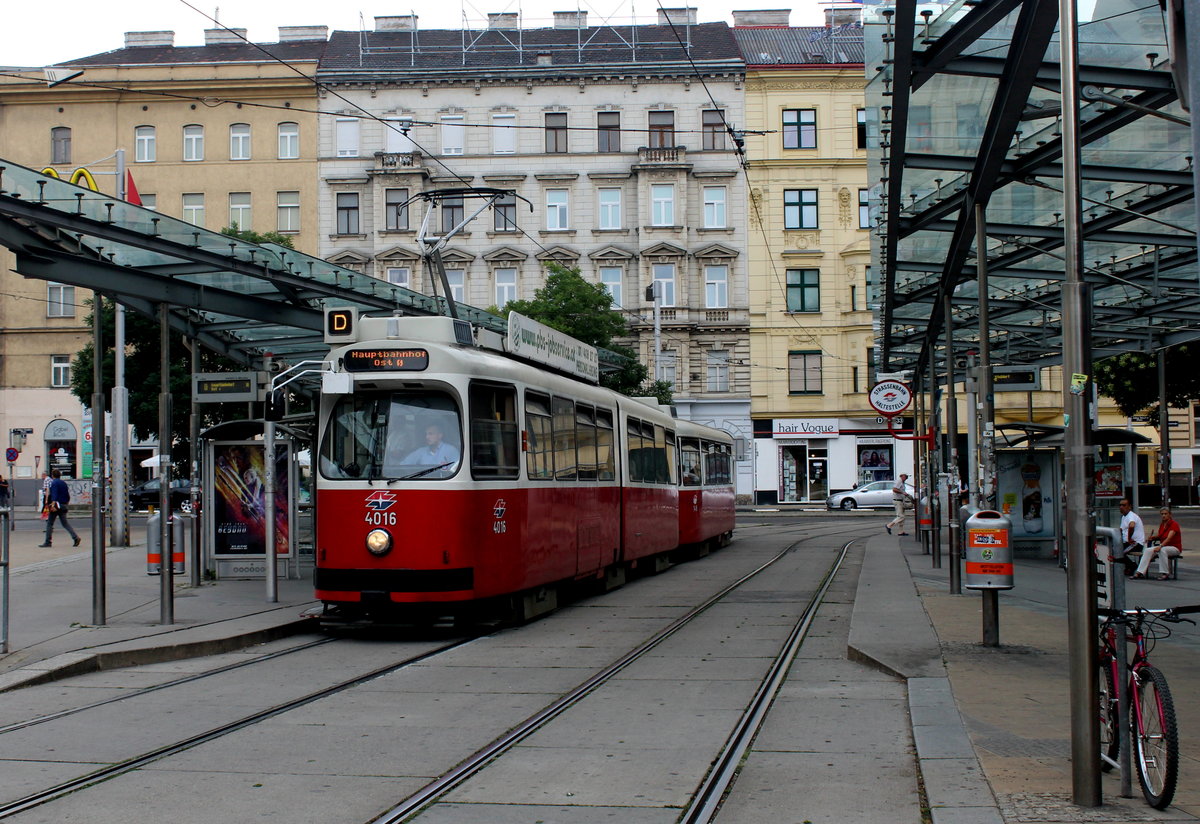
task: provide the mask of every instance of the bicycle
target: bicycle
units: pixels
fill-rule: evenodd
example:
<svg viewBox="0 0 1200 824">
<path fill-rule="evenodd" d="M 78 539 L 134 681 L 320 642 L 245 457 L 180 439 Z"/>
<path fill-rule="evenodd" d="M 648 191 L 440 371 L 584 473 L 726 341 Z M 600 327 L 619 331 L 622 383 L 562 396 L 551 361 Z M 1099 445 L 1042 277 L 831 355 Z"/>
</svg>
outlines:
<svg viewBox="0 0 1200 824">
<path fill-rule="evenodd" d="M 1100 628 L 1099 667 L 1101 766 L 1106 771 L 1116 766 L 1120 747 L 1116 685 L 1120 676 L 1117 667 L 1117 628 L 1122 625 L 1128 629 L 1127 641 L 1134 645 L 1133 657 L 1126 665 L 1128 671 L 1129 721 L 1133 760 L 1144 797 L 1151 807 L 1161 810 L 1169 806 L 1175 793 L 1179 766 L 1178 731 L 1172 698 L 1164 674 L 1149 662 L 1148 656 L 1156 641 L 1170 636 L 1172 630 L 1165 623 L 1195 622 L 1180 616 L 1200 611 L 1200 605 L 1160 609 L 1137 608 L 1124 610 L 1100 608 L 1097 613 L 1105 619 Z"/>
</svg>

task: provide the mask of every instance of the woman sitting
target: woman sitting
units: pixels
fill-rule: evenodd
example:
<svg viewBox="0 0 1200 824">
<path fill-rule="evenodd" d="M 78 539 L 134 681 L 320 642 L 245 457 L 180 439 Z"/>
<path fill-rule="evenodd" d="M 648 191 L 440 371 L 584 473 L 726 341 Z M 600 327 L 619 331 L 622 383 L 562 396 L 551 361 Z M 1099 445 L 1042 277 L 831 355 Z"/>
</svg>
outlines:
<svg viewBox="0 0 1200 824">
<path fill-rule="evenodd" d="M 1161 520 L 1157 530 L 1147 539 L 1147 545 L 1143 550 L 1141 560 L 1133 577 L 1138 578 L 1145 578 L 1150 563 L 1153 558 L 1158 557 L 1159 571 L 1158 580 L 1168 580 L 1170 570 L 1170 559 L 1182 555 L 1181 527 L 1173 517 L 1169 508 L 1164 507 L 1160 510 Z"/>
</svg>

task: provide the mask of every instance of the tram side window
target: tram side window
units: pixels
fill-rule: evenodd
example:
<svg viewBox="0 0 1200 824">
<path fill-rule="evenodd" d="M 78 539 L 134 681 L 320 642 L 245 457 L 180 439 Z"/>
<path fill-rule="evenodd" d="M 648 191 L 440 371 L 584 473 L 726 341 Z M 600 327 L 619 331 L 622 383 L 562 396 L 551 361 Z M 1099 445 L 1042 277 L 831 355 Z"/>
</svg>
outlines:
<svg viewBox="0 0 1200 824">
<path fill-rule="evenodd" d="M 472 384 L 470 392 L 471 436 L 471 465 L 473 478 L 482 479 L 509 479 L 518 477 L 519 471 L 516 405 L 516 389 L 511 386 L 497 386 L 485 384 Z"/>
<path fill-rule="evenodd" d="M 576 429 L 578 464 L 578 480 L 593 481 L 598 478 L 598 452 L 596 432 L 595 410 L 590 406 L 576 404 Z"/>
<path fill-rule="evenodd" d="M 531 480 L 552 480 L 554 476 L 553 469 L 553 448 L 550 397 L 526 392 L 525 401 L 526 431 L 527 435 L 526 469 L 527 477 Z"/>
<path fill-rule="evenodd" d="M 661 484 L 675 484 L 674 474 L 675 456 L 675 432 L 656 425 L 654 429 L 655 475 L 655 482 Z"/>
<path fill-rule="evenodd" d="M 729 446 L 705 441 L 705 483 L 711 485 L 725 485 L 731 483 L 731 467 Z"/>
<path fill-rule="evenodd" d="M 701 457 L 699 441 L 695 439 L 681 439 L 680 443 L 681 465 L 681 485 L 685 487 L 701 486 Z"/>
<path fill-rule="evenodd" d="M 627 418 L 627 442 L 626 446 L 629 480 L 640 482 L 645 480 L 643 468 L 645 464 L 641 433 L 641 422 L 633 418 Z"/>
<path fill-rule="evenodd" d="M 578 460 L 576 450 L 575 406 L 572 400 L 555 396 L 552 401 L 555 475 L 558 481 L 576 480 Z"/>
<path fill-rule="evenodd" d="M 612 411 L 596 409 L 596 459 L 597 479 L 601 481 L 611 481 L 615 479 L 613 418 Z"/>
</svg>

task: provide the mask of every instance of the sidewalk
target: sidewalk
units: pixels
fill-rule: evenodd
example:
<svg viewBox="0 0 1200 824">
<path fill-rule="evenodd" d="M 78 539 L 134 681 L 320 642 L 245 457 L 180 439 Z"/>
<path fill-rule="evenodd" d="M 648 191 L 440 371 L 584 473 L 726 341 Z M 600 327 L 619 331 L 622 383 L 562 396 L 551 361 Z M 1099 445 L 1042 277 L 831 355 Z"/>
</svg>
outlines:
<svg viewBox="0 0 1200 824">
<path fill-rule="evenodd" d="M 190 657 L 235 649 L 302 631 L 313 625 L 300 614 L 314 605 L 310 572 L 305 580 L 278 580 L 278 602 L 267 602 L 265 581 L 222 580 L 191 587 L 186 574 L 175 576 L 172 625 L 161 624 L 160 576 L 146 574 L 145 526 L 131 527 L 132 546 L 109 548 L 105 555 L 106 581 L 105 626 L 93 626 L 93 592 L 91 523 L 84 512 L 72 514 L 71 523 L 82 540 L 78 548 L 57 524 L 52 548 L 41 548 L 44 527 L 35 512 L 18 510 L 14 530 L 10 533 L 8 635 L 10 654 L 0 656 L 0 692 L 81 672 Z"/>
<path fill-rule="evenodd" d="M 1200 633 L 1188 625 L 1155 649 L 1154 659 L 1169 677 L 1181 731 L 1181 772 L 1174 804 L 1161 813 L 1145 806 L 1135 776 L 1132 798 L 1119 798 L 1119 778 L 1111 773 L 1102 777 L 1103 807 L 1086 809 L 1072 803 L 1065 573 L 1052 561 L 1017 561 L 1014 590 L 1000 593 L 1000 647 L 982 647 L 981 595 L 965 588 L 962 595 L 949 595 L 948 555 L 937 570 L 916 536 L 907 539 L 881 534 L 869 539 L 851 621 L 850 654 L 907 679 L 914 740 L 933 824 L 1012 824 L 1016 822 L 1193 822 L 1200 811 L 1200 745 L 1193 743 L 1200 726 L 1200 666 L 1196 653 Z M 1128 602 L 1151 606 L 1200 602 L 1198 571 L 1181 565 L 1180 581 L 1131 585 Z"/>
</svg>

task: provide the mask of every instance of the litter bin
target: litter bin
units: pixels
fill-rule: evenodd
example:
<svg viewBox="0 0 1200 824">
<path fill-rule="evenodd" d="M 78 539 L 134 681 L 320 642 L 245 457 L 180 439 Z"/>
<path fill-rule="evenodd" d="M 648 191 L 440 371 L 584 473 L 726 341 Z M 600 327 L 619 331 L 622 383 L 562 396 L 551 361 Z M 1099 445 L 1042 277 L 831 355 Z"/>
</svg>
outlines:
<svg viewBox="0 0 1200 824">
<path fill-rule="evenodd" d="M 1011 542 L 1011 520 L 1000 512 L 992 510 L 979 510 L 966 519 L 965 575 L 964 586 L 969 589 L 1013 589 L 1013 558 Z"/>
<path fill-rule="evenodd" d="M 161 573 L 162 554 L 160 547 L 160 523 L 161 513 L 156 513 L 147 517 L 147 575 L 157 575 Z M 176 520 L 180 517 L 176 514 L 169 524 L 169 533 L 171 537 L 173 574 L 182 574 L 185 570 L 185 552 L 184 543 L 187 530 Z"/>
</svg>

